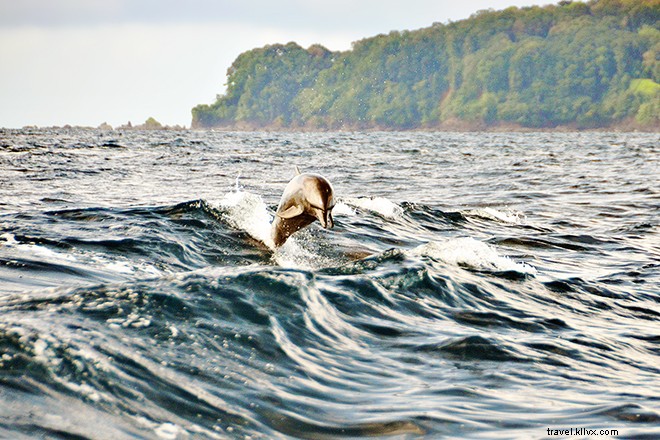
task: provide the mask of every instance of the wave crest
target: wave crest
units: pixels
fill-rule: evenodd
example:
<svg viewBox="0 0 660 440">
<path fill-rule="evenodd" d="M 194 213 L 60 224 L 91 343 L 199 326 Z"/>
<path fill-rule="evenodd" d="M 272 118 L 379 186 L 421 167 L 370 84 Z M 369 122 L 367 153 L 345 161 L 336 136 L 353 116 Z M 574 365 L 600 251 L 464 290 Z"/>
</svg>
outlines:
<svg viewBox="0 0 660 440">
<path fill-rule="evenodd" d="M 430 242 L 417 247 L 410 251 L 414 255 L 430 257 L 444 262 L 450 264 L 469 267 L 477 270 L 498 271 L 510 271 L 533 275 L 537 273 L 535 268 L 525 263 L 521 263 L 513 261 L 509 257 L 500 255 L 494 248 L 485 243 L 469 237 L 450 239 L 441 243 L 437 242 Z"/>
</svg>

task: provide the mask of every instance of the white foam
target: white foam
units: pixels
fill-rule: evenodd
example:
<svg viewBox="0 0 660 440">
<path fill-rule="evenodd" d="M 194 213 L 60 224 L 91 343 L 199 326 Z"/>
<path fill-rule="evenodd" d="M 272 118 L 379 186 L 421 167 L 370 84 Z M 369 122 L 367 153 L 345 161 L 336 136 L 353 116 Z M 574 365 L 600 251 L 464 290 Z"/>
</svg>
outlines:
<svg viewBox="0 0 660 440">
<path fill-rule="evenodd" d="M 466 212 L 466 214 L 500 222 L 504 223 L 515 224 L 522 224 L 525 219 L 525 215 L 521 212 L 510 210 L 501 211 L 494 208 L 488 207 L 473 210 Z"/>
<path fill-rule="evenodd" d="M 261 197 L 258 195 L 236 189 L 238 190 L 226 194 L 223 199 L 218 202 L 217 209 L 222 213 L 224 218 L 235 228 L 243 230 L 256 239 L 262 242 L 271 249 L 275 248 L 270 233 L 272 216 L 268 212 L 268 208 Z"/>
<path fill-rule="evenodd" d="M 14 235 L 10 233 L 3 233 L 0 237 L 1 238 L 5 241 L 4 245 L 7 246 L 13 246 L 18 244 L 18 243 L 15 239 Z M 1 241 L 0 245 L 2 245 Z"/>
<path fill-rule="evenodd" d="M 134 268 L 125 262 L 117 261 L 106 263 L 105 268 L 113 272 L 124 274 L 132 274 L 135 272 Z"/>
<path fill-rule="evenodd" d="M 141 260 L 136 264 L 124 257 L 116 256 L 110 259 L 103 255 L 79 249 L 75 249 L 66 253 L 55 251 L 44 246 L 28 243 L 21 243 L 17 241 L 13 235 L 9 233 L 0 235 L 4 242 L 0 241 L 0 247 L 4 246 L 7 249 L 25 258 L 33 258 L 50 263 L 57 264 L 81 266 L 86 265 L 103 270 L 123 275 L 128 275 L 140 273 L 157 276 L 161 275 L 162 271 L 146 261 Z"/>
<path fill-rule="evenodd" d="M 375 212 L 387 218 L 393 219 L 401 217 L 403 214 L 403 210 L 400 206 L 386 198 L 380 197 L 361 197 L 359 198 L 349 198 L 342 200 L 348 205 Z"/>
<path fill-rule="evenodd" d="M 154 429 L 154 430 L 158 438 L 160 438 L 168 440 L 172 440 L 176 439 L 178 435 L 186 432 L 182 428 L 175 424 L 171 423 L 164 423 Z"/>
<path fill-rule="evenodd" d="M 45 360 L 46 360 L 48 354 L 46 351 L 48 347 L 48 345 L 46 341 L 42 339 L 38 339 L 34 342 L 33 347 L 34 354 L 36 359 Z"/>
<path fill-rule="evenodd" d="M 450 264 L 467 266 L 479 270 L 512 271 L 529 274 L 536 274 L 537 270 L 533 267 L 524 263 L 518 263 L 505 256 L 501 256 L 495 249 L 487 244 L 469 237 L 452 239 L 443 242 L 430 242 L 413 249 L 412 252 L 415 255 L 427 256 L 444 262 Z"/>
<path fill-rule="evenodd" d="M 143 259 L 137 261 L 133 261 L 121 256 L 113 256 L 110 259 L 103 255 L 94 253 L 92 254 L 86 252 L 78 255 L 80 263 L 93 263 L 94 266 L 106 272 L 111 272 L 120 275 L 142 275 L 158 277 L 163 275 L 164 271 L 157 268 L 157 267 Z"/>
<path fill-rule="evenodd" d="M 355 210 L 353 209 L 345 203 L 341 201 L 338 201 L 332 211 L 333 216 L 355 216 L 356 214 Z"/>
<path fill-rule="evenodd" d="M 306 238 L 304 232 L 299 233 L 289 238 L 282 246 L 276 249 L 273 255 L 274 262 L 280 266 L 290 268 L 306 270 L 315 270 L 324 267 L 328 267 L 335 264 L 333 260 L 321 254 L 318 254 L 304 248 L 302 244 Z"/>
<path fill-rule="evenodd" d="M 36 257 L 52 263 L 67 263 L 77 261 L 76 257 L 70 254 L 54 251 L 44 246 L 31 243 L 26 244 L 18 242 L 13 234 L 5 233 L 0 236 L 0 238 L 4 239 L 4 247 L 20 253 L 26 256 Z"/>
<path fill-rule="evenodd" d="M 71 382 L 66 382 L 65 386 L 71 390 L 95 402 L 101 401 L 102 396 L 91 386 L 87 384 L 81 383 L 83 384 L 78 384 Z"/>
</svg>

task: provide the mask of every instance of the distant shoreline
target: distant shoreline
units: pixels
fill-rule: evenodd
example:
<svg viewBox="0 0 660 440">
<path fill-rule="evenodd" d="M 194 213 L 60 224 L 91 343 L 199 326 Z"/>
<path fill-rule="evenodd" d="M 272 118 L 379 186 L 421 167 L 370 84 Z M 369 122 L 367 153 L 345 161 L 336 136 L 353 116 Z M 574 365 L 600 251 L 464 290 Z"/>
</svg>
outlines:
<svg viewBox="0 0 660 440">
<path fill-rule="evenodd" d="M 191 130 L 207 131 L 246 132 L 372 132 L 518 132 L 522 133 L 529 132 L 633 132 L 660 133 L 660 125 L 655 126 L 638 124 L 633 118 L 620 122 L 602 126 L 581 126 L 577 124 L 561 125 L 550 127 L 530 127 L 508 123 L 487 124 L 479 122 L 474 123 L 463 121 L 448 121 L 444 123 L 412 128 L 406 128 L 371 125 L 347 125 L 328 127 L 306 126 L 284 126 L 241 123 L 223 125 L 212 127 L 190 127 Z"/>
<path fill-rule="evenodd" d="M 580 127 L 573 125 L 567 125 L 552 127 L 528 127 L 505 124 L 492 125 L 459 123 L 407 129 L 395 128 L 381 126 L 363 127 L 334 127 L 330 128 L 308 127 L 292 127 L 262 126 L 255 124 L 242 124 L 213 127 L 163 126 L 158 128 L 130 127 L 122 126 L 114 128 L 69 125 L 59 126 L 40 126 L 30 125 L 19 128 L 0 127 L 0 131 L 55 130 L 79 130 L 100 131 L 109 133 L 133 131 L 152 132 L 164 131 L 233 132 L 305 133 L 328 133 L 373 132 L 430 133 L 457 132 L 476 133 L 480 132 L 489 133 L 560 133 L 583 132 L 652 133 L 660 133 L 660 126 L 655 127 L 638 125 L 633 122 L 628 122 L 599 127 Z"/>
</svg>

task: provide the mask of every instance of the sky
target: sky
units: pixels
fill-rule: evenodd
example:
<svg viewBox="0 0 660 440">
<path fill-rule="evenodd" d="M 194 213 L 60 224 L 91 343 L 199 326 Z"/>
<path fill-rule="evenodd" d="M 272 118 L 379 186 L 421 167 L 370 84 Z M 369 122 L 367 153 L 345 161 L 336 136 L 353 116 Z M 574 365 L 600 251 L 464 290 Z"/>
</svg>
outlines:
<svg viewBox="0 0 660 440">
<path fill-rule="evenodd" d="M 163 124 L 190 126 L 191 108 L 200 103 L 210 104 L 225 90 L 226 72 L 236 57 L 244 51 L 269 44 L 295 42 L 305 47 L 318 43 L 332 50 L 348 50 L 354 41 L 394 30 L 412 30 L 430 26 L 435 22 L 446 23 L 463 19 L 480 10 L 551 4 L 555 0 L 236 0 L 0 0 L 0 127 L 17 128 L 27 125 L 47 126 L 78 125 L 95 127 L 104 122 L 116 126 L 127 123 L 140 124 L 151 116 Z"/>
</svg>

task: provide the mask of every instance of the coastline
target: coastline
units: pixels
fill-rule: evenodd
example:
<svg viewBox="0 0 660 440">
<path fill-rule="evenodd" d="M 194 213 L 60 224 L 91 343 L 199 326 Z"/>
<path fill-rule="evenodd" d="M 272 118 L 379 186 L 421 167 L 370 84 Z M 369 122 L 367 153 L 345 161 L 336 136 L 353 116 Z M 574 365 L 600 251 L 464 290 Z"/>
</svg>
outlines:
<svg viewBox="0 0 660 440">
<path fill-rule="evenodd" d="M 166 126 L 123 125 L 114 128 L 104 123 L 97 127 L 89 126 L 66 125 L 62 126 L 43 126 L 29 125 L 18 128 L 12 127 L 0 127 L 0 131 L 11 130 L 93 130 L 109 132 L 142 131 L 146 132 L 163 131 L 205 131 L 228 132 L 318 133 L 329 132 L 429 132 L 460 132 L 473 133 L 477 132 L 496 133 L 533 133 L 538 132 L 542 133 L 555 132 L 561 133 L 580 132 L 613 132 L 622 133 L 629 132 L 652 133 L 660 133 L 660 125 L 645 125 L 637 123 L 633 118 L 606 125 L 598 126 L 582 126 L 576 123 L 564 125 L 540 127 L 531 127 L 507 122 L 495 123 L 472 122 L 457 120 L 451 120 L 440 123 L 408 128 L 371 124 L 339 124 L 327 126 L 313 125 L 299 125 L 265 124 L 250 122 L 242 122 L 212 126 L 198 126 L 192 123 L 189 127 L 180 125 Z"/>
<path fill-rule="evenodd" d="M 189 130 L 239 132 L 371 132 L 496 132 L 510 132 L 523 133 L 546 132 L 629 132 L 660 133 L 660 125 L 642 125 L 631 119 L 601 126 L 582 126 L 578 124 L 561 125 L 549 127 L 531 127 L 509 123 L 493 123 L 489 124 L 478 122 L 471 122 L 456 120 L 436 124 L 407 128 L 368 124 L 345 124 L 328 126 L 306 125 L 293 125 L 289 126 L 277 124 L 263 124 L 243 122 L 207 127 L 203 127 L 192 125 Z"/>
</svg>

